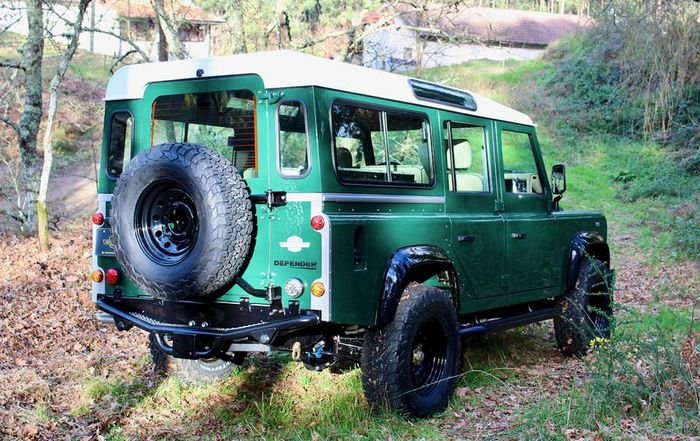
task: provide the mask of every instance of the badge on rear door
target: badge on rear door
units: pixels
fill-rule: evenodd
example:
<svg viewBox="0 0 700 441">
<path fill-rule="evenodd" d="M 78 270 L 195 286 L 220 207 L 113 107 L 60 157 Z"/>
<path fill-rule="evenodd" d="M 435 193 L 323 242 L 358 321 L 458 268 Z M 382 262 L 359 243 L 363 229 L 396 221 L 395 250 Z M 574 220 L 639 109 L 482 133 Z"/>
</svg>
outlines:
<svg viewBox="0 0 700 441">
<path fill-rule="evenodd" d="M 304 242 L 302 238 L 298 236 L 289 236 L 285 242 L 281 242 L 279 243 L 281 247 L 288 249 L 288 251 L 295 253 L 300 251 L 305 248 L 310 248 L 310 242 Z"/>
</svg>

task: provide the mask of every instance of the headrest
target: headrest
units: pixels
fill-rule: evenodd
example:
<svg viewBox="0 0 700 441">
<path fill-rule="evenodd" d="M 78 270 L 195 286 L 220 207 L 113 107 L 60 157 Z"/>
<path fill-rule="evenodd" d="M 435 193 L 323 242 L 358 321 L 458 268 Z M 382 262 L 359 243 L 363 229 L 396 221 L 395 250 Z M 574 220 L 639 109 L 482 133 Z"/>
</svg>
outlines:
<svg viewBox="0 0 700 441">
<path fill-rule="evenodd" d="M 352 155 L 349 149 L 343 147 L 339 147 L 336 152 L 337 154 L 337 166 L 344 168 L 353 168 L 353 160 Z"/>
<path fill-rule="evenodd" d="M 455 170 L 465 169 L 469 169 L 471 167 L 472 159 L 472 152 L 471 145 L 468 141 L 464 141 L 454 145 Z"/>
</svg>

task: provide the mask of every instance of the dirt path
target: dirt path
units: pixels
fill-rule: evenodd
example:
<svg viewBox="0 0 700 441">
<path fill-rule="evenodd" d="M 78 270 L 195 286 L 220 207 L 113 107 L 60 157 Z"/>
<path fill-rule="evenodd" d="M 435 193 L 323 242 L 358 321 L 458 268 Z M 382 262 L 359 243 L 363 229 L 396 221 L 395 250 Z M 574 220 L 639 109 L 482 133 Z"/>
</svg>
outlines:
<svg viewBox="0 0 700 441">
<path fill-rule="evenodd" d="M 67 225 L 79 219 L 88 219 L 96 208 L 96 179 L 94 166 L 90 164 L 81 164 L 56 172 L 51 181 L 48 196 L 49 209 L 53 216 L 58 216 L 59 225 Z"/>
</svg>

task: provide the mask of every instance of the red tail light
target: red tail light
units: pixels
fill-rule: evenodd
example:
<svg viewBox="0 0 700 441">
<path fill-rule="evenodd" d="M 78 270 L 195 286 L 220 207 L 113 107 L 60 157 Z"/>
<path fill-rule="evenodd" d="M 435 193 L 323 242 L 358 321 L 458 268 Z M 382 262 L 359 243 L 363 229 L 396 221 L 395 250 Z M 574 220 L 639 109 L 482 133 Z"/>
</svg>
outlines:
<svg viewBox="0 0 700 441">
<path fill-rule="evenodd" d="M 318 215 L 311 217 L 311 225 L 313 229 L 318 231 L 319 230 L 323 229 L 325 222 L 323 216 L 319 215 Z"/>
<path fill-rule="evenodd" d="M 95 225 L 100 226 L 104 223 L 104 215 L 100 212 L 96 212 L 92 217 L 92 221 Z"/>
<path fill-rule="evenodd" d="M 120 279 L 120 274 L 118 270 L 114 268 L 111 268 L 107 270 L 105 274 L 105 278 L 106 282 L 110 285 L 116 285 L 119 283 Z"/>
</svg>

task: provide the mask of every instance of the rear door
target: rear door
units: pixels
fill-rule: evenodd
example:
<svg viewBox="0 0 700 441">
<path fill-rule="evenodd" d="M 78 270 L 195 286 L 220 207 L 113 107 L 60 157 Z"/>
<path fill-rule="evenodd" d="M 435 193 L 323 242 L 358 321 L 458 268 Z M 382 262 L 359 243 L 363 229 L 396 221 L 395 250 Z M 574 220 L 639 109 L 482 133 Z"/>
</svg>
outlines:
<svg viewBox="0 0 700 441">
<path fill-rule="evenodd" d="M 522 126 L 504 123 L 497 123 L 497 134 L 500 147 L 498 180 L 502 190 L 504 207 L 503 213 L 506 223 L 506 243 L 507 247 L 506 268 L 508 292 L 515 293 L 552 287 L 560 273 L 560 264 L 555 257 L 555 244 L 552 240 L 557 237 L 557 225 L 550 208 L 551 195 L 544 171 L 544 165 L 538 152 L 536 135 L 533 127 Z"/>
<path fill-rule="evenodd" d="M 151 105 L 150 124 L 141 124 L 139 132 L 142 147 L 164 143 L 185 142 L 205 145 L 231 161 L 246 182 L 252 194 L 264 194 L 270 187 L 270 169 L 268 165 L 272 159 L 268 145 L 274 145 L 274 140 L 270 138 L 268 97 L 261 79 L 253 74 L 225 78 L 149 84 L 144 94 L 144 100 Z M 251 253 L 242 278 L 255 289 L 266 288 L 271 282 L 269 228 L 270 214 L 259 205 L 253 207 L 255 220 Z M 267 303 L 266 299 L 248 294 L 239 286 L 234 286 L 228 293 L 221 297 L 221 301 L 239 301 L 241 297 L 248 297 L 251 303 Z"/>
<path fill-rule="evenodd" d="M 492 126 L 490 121 L 456 115 L 444 122 L 443 127 L 445 142 L 442 152 L 445 156 L 447 185 L 446 208 L 451 220 L 452 248 L 459 262 L 460 272 L 459 277 L 467 280 L 476 298 L 482 298 L 502 294 L 501 277 L 504 260 L 504 232 L 505 226 L 503 218 L 496 210 L 496 191 L 493 166 Z"/>
</svg>

